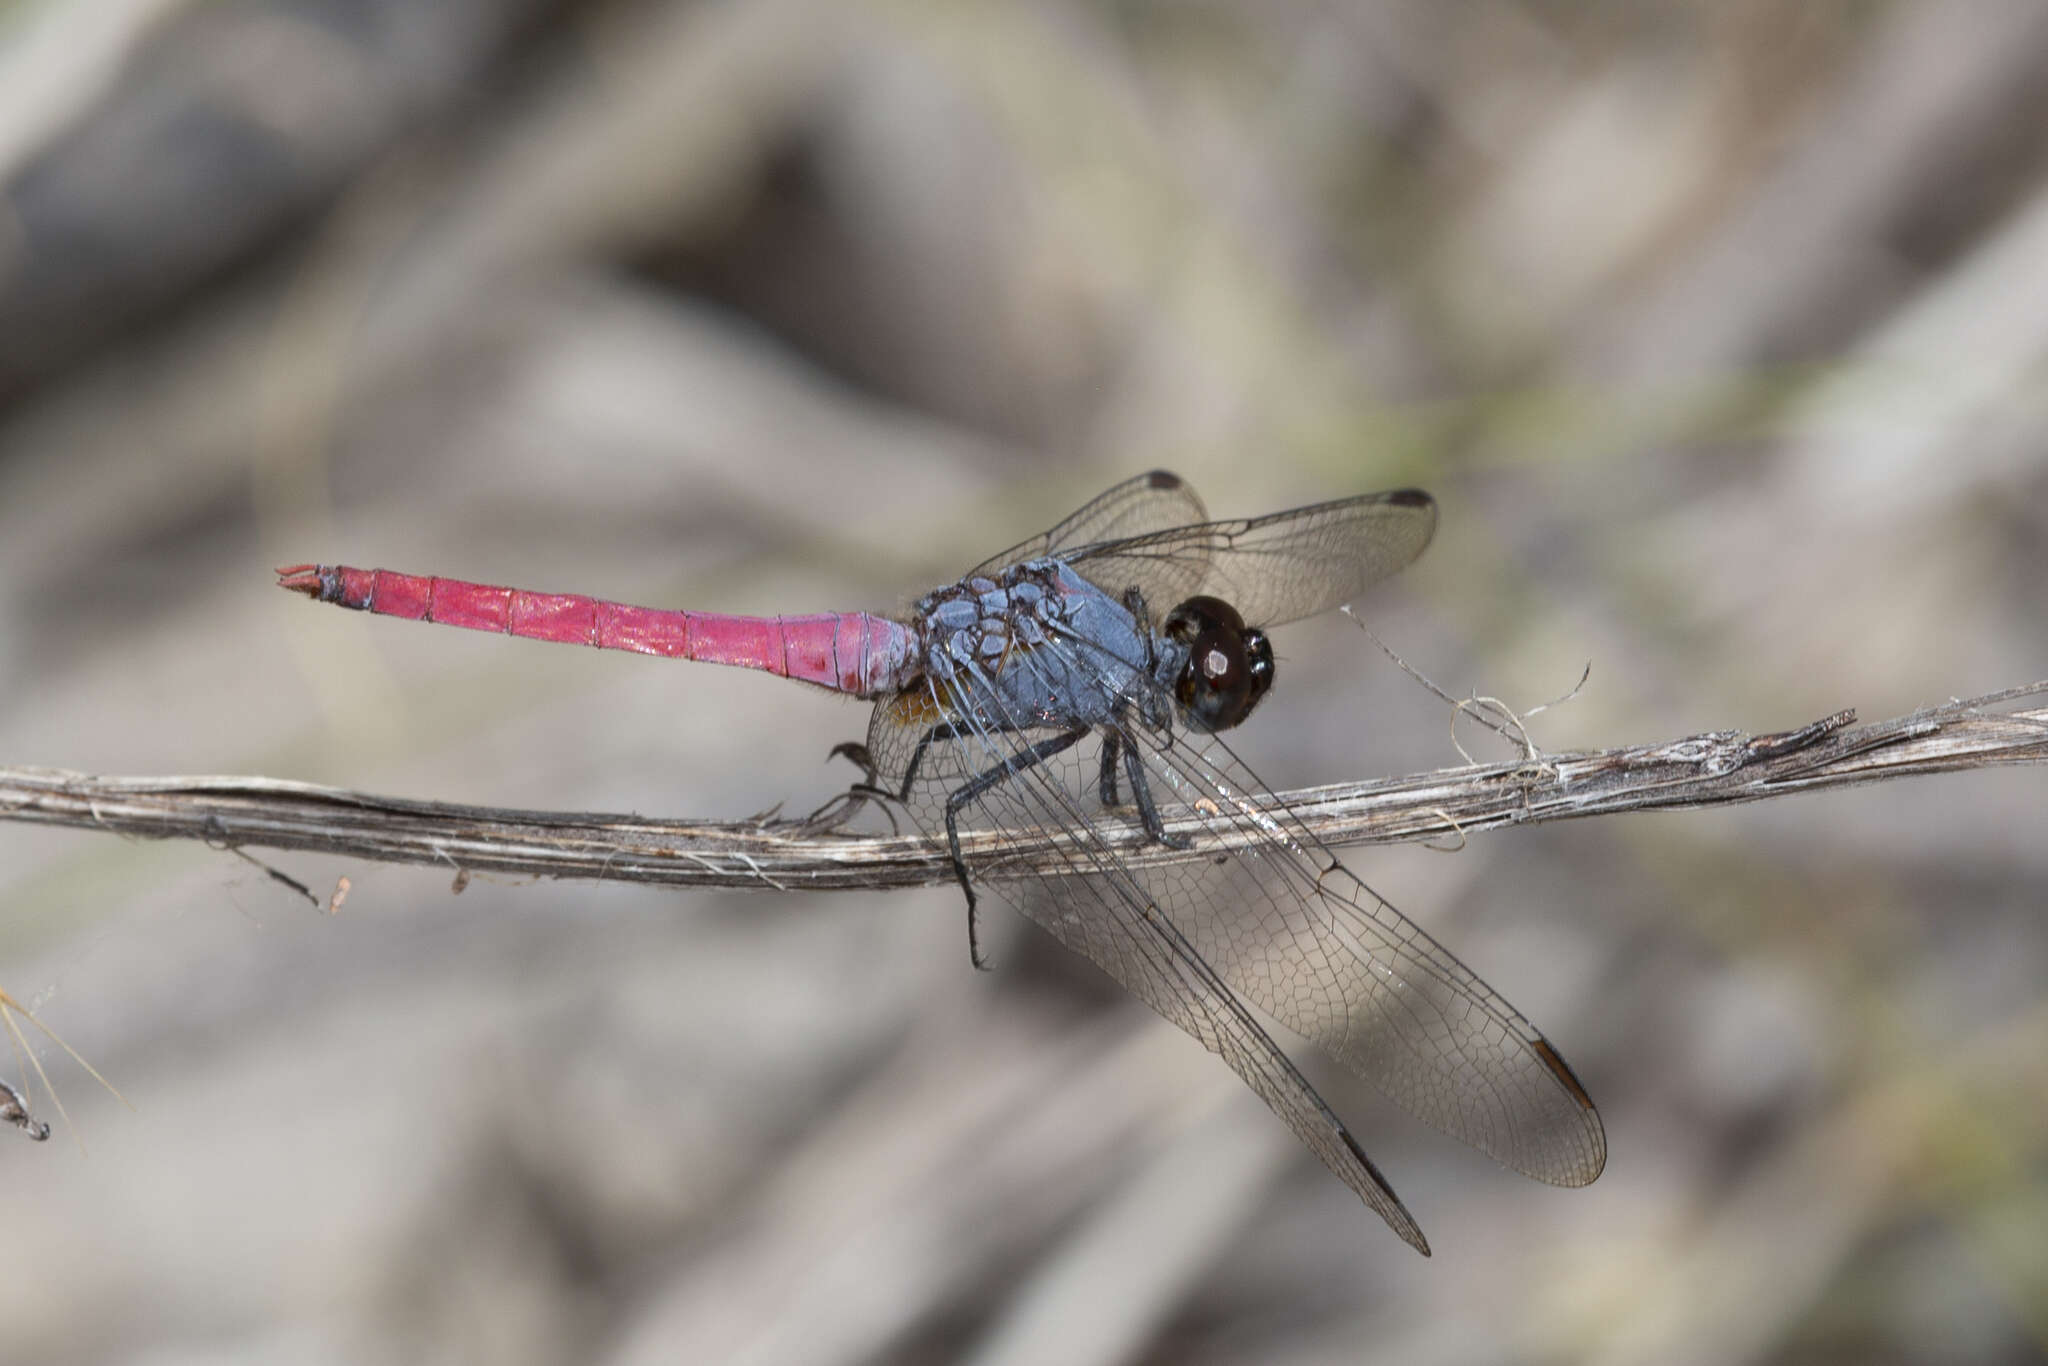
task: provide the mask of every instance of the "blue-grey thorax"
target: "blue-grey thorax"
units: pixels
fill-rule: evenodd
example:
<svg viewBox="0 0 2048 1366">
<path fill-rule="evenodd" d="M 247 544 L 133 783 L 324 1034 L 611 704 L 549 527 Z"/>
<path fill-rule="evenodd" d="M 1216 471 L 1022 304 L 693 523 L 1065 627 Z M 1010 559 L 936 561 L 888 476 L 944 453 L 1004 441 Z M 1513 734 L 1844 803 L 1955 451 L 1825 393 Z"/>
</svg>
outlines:
<svg viewBox="0 0 2048 1366">
<path fill-rule="evenodd" d="M 949 694 L 955 706 L 989 727 L 1101 725 L 1132 709 L 1149 711 L 1144 700 L 1159 693 L 1147 684 L 1147 675 L 1167 684 L 1179 670 L 1186 647 L 1156 638 L 1149 644 L 1134 612 L 1058 560 L 1040 559 L 1008 566 L 993 578 L 973 577 L 929 594 L 917 604 L 914 617 L 922 639 L 927 679 Z"/>
</svg>

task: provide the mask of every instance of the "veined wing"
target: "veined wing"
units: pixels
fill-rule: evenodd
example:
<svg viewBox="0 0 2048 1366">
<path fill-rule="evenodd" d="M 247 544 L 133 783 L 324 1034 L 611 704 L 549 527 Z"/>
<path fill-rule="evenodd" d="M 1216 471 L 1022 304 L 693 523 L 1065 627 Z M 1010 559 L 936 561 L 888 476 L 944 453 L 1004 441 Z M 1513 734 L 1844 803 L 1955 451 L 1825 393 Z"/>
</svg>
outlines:
<svg viewBox="0 0 2048 1366">
<path fill-rule="evenodd" d="M 1435 501 L 1421 490 L 1405 489 L 1355 496 L 1255 518 L 1182 526 L 1085 545 L 1059 556 L 1115 599 L 1135 585 L 1156 620 L 1191 595 L 1209 594 L 1232 604 L 1248 624 L 1266 627 L 1320 614 L 1355 598 L 1370 585 L 1416 560 L 1432 539 L 1437 517 Z"/>
<path fill-rule="evenodd" d="M 1588 1184 L 1605 1166 L 1605 1136 L 1590 1097 L 1546 1038 L 1483 980 L 1352 874 L 1218 739 L 1181 727 L 1166 745 L 1132 721 L 1121 730 L 1168 822 L 1212 847 L 1206 859 L 1167 861 L 1142 848 L 1120 858 L 1104 845 L 1102 831 L 1135 824 L 1133 808 L 1105 810 L 1094 738 L 994 786 L 977 804 L 986 824 L 996 828 L 1041 827 L 1074 830 L 1084 850 L 1044 904 L 1027 900 L 1025 911 L 1198 1038 L 1209 1039 L 1185 1020 L 1192 1006 L 1162 1000 L 1164 990 L 1130 965 L 1160 950 L 1134 947 L 1132 939 L 1171 934 L 1221 982 L 1306 1037 L 1421 1120 L 1538 1179 L 1567 1186 Z M 971 739 L 948 744 L 945 763 L 920 779 L 914 813 L 936 830 L 934 801 L 1020 752 L 1023 740 L 982 727 Z M 1064 652 L 1063 664 L 1087 657 L 1084 643 L 1062 642 L 1012 653 L 1007 668 L 1043 668 L 1045 651 Z M 1103 677 L 1141 687 L 1127 666 L 1103 662 Z M 1358 1189 L 1356 1179 L 1310 1138 L 1319 1155 Z M 1127 772 L 1117 765 L 1121 802 L 1132 801 Z M 1000 859 L 985 875 L 1004 877 Z"/>
<path fill-rule="evenodd" d="M 1605 1134 L 1592 1101 L 1548 1039 L 1485 982 L 1355 875 L 1216 737 L 1179 723 L 1169 742 L 1134 723 L 1123 729 L 1164 818 L 1219 846 L 1202 862 L 1131 859 L 1129 873 L 1228 984 L 1425 1122 L 1527 1175 L 1565 1187 L 1589 1184 L 1605 1166 Z M 1052 645 L 1071 661 L 1089 657 L 1086 644 L 1066 640 Z M 1128 671 L 1104 660 L 1104 677 L 1128 678 Z"/>
<path fill-rule="evenodd" d="M 1222 1058 L 1321 1160 L 1412 1246 L 1427 1256 L 1430 1249 L 1416 1222 L 1347 1129 L 1180 929 L 1105 843 L 1086 804 L 1093 787 L 1094 746 L 1086 743 L 1020 770 L 976 795 L 960 813 L 963 826 L 1000 832 L 1060 829 L 1074 836 L 1065 849 L 1068 877 L 1009 879 L 1022 871 L 1001 852 L 977 870 L 976 885 L 1015 906 L 1070 948 L 1095 962 L 1128 991 Z M 882 772 L 900 778 L 918 750 L 918 773 L 906 804 L 925 830 L 942 838 L 947 797 L 983 775 L 1016 763 L 1034 744 L 1058 738 L 1060 731 L 1043 727 L 999 730 L 946 708 L 943 696 L 935 691 L 922 698 L 890 700 L 877 705 L 868 745 Z M 934 739 L 931 719 L 939 715 L 958 726 L 957 733 Z"/>
<path fill-rule="evenodd" d="M 990 575 L 1008 565 L 1045 557 L 1073 547 L 1147 536 L 1205 520 L 1207 513 L 1199 497 L 1181 477 L 1165 470 L 1152 470 L 1114 486 L 1047 531 L 987 559 L 963 576 Z"/>
<path fill-rule="evenodd" d="M 1139 864 L 1133 874 L 1225 981 L 1426 1123 L 1479 1149 L 1504 1165 L 1553 1185 L 1584 1186 L 1601 1174 L 1606 1156 L 1604 1132 L 1592 1100 L 1553 1046 L 1526 1018 L 1459 960 L 1348 870 L 1292 811 L 1267 799 L 1267 790 L 1217 737 L 1183 732 L 1168 747 L 1139 732 L 1140 761 L 1168 824 L 1191 819 L 1199 842 L 1212 837 L 1235 846 L 1200 862 Z"/>
</svg>

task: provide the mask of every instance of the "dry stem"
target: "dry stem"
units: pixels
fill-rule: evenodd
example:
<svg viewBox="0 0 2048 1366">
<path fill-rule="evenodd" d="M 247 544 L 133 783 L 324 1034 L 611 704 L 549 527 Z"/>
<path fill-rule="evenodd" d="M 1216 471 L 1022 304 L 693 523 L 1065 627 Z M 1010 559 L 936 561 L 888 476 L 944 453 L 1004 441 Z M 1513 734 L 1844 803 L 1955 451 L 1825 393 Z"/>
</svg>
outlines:
<svg viewBox="0 0 2048 1366">
<path fill-rule="evenodd" d="M 149 838 L 196 838 L 230 850 L 248 846 L 317 851 L 376 861 L 442 864 L 462 875 L 479 871 L 695 887 L 760 887 L 812 890 L 906 887 L 944 882 L 950 876 L 943 850 L 924 838 L 807 832 L 799 822 L 651 820 L 639 816 L 525 811 L 393 798 L 284 780 L 235 777 L 100 777 L 55 770 L 0 767 L 0 818 L 90 828 Z M 2046 681 L 1854 728 L 1847 712 L 1795 731 L 1754 738 L 1737 731 L 1712 732 L 1656 745 L 1554 755 L 1278 793 L 1325 842 L 1339 846 L 1422 840 L 1507 826 L 1628 811 L 1710 806 L 1920 774 L 2048 761 L 2048 709 L 1997 712 L 1993 705 L 2048 692 Z M 1146 861 L 1194 860 L 1220 846 L 1201 818 L 1168 812 L 1168 825 L 1197 837 L 1192 850 L 1145 846 L 1137 828 L 1111 830 L 1108 838 Z M 1051 873 L 1069 866 L 1055 831 L 1025 841 L 1034 866 Z M 962 840 L 970 866 L 990 849 L 986 834 Z"/>
</svg>

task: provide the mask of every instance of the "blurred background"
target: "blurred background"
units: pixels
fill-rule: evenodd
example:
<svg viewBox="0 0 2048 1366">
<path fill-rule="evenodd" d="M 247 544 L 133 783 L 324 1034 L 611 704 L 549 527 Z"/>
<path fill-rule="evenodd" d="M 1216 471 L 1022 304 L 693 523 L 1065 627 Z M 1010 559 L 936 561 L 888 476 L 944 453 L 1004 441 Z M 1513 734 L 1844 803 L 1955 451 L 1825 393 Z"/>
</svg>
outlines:
<svg viewBox="0 0 2048 1366">
<path fill-rule="evenodd" d="M 864 730 L 861 707 L 758 676 L 438 631 L 315 608 L 272 587 L 272 566 L 317 558 L 736 612 L 896 607 L 1141 468 L 1178 469 L 1223 517 L 1410 483 L 1443 503 L 1433 551 L 1361 605 L 1376 631 L 1443 687 L 1527 708 L 1591 681 L 1532 725 L 1550 750 L 1791 727 L 1851 705 L 1870 720 L 2048 675 L 2048 6 L 2013 3 L 1082 3 L 16 0 L 0 6 L 0 760 L 117 774 L 248 773 L 475 803 L 729 818 L 820 803 L 854 776 L 825 751 Z M 1475 838 L 1460 854 L 1376 849 L 1350 862 L 1545 1028 L 1601 1104 L 1612 1158 L 1594 1187 L 1561 1192 L 1503 1172 L 1327 1068 L 1314 1071 L 1436 1245 L 1417 1259 L 1213 1059 L 998 906 L 987 920 L 996 971 L 970 972 L 958 893 L 701 896 L 268 855 L 343 908 L 327 917 L 226 851 L 0 823 L 0 980 L 122 1088 L 132 1112 L 43 1046 L 72 1122 L 41 1148 L 0 1131 L 0 1359 L 28 1362 L 2007 1362 L 2048 1360 L 2048 852 L 2040 771 L 2004 771 Z M 1248 759 L 1278 788 L 1456 764 L 1447 711 L 1336 615 L 1279 632 L 1281 685 L 1243 736 Z"/>
</svg>

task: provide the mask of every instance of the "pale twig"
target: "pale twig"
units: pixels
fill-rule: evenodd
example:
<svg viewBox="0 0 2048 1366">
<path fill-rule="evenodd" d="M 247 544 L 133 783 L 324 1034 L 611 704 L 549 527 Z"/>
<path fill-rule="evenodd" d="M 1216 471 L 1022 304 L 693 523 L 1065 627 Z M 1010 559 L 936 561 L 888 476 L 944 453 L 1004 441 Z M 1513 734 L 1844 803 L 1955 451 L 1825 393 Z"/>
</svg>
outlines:
<svg viewBox="0 0 2048 1366">
<path fill-rule="evenodd" d="M 238 777 L 100 777 L 53 770 L 0 767 L 0 818 L 158 838 L 193 838 L 219 845 L 315 851 L 381 862 L 454 863 L 467 870 L 693 887 L 772 887 L 788 890 L 907 887 L 947 882 L 952 876 L 943 848 L 922 838 L 819 831 L 803 822 L 652 820 L 640 816 L 510 810 L 381 796 L 284 780 Z M 1657 744 L 1575 753 L 1279 793 L 1317 837 L 1338 846 L 1425 840 L 1453 830 L 1462 838 L 1493 828 L 1632 811 L 1713 806 L 1915 775 L 2048 761 L 2048 710 L 1997 712 L 1995 705 L 2048 692 L 2046 681 L 1851 729 L 1849 713 L 1766 737 L 1721 730 Z M 1199 861 L 1239 835 L 1218 835 L 1196 811 L 1162 811 L 1170 832 L 1191 837 L 1192 847 L 1180 850 L 1148 840 L 1136 824 L 1111 826 L 1105 836 L 1134 862 Z M 1073 866 L 1066 833 L 1006 833 L 1002 876 L 1055 873 Z M 988 835 L 963 831 L 963 851 L 971 867 L 993 850 Z"/>
</svg>

